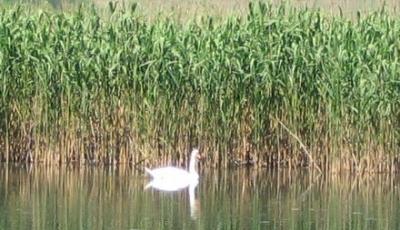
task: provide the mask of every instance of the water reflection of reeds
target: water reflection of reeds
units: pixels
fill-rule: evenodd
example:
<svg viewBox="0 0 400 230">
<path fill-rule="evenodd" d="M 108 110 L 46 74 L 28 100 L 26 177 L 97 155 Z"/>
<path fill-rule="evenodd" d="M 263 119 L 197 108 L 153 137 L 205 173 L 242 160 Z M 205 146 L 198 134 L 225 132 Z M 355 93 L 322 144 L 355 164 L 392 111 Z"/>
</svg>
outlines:
<svg viewBox="0 0 400 230">
<path fill-rule="evenodd" d="M 397 229 L 399 225 L 399 179 L 391 175 L 357 176 L 349 175 L 319 176 L 304 172 L 241 170 L 211 171 L 207 170 L 201 172 L 201 179 L 196 191 L 195 207 L 190 207 L 188 192 L 166 193 L 143 189 L 147 181 L 143 175 L 126 168 L 102 168 L 80 167 L 76 168 L 26 167 L 0 167 L 0 229 L 127 229 L 131 228 L 150 229 L 286 229 Z M 196 212 L 193 217 L 192 209 Z"/>
<path fill-rule="evenodd" d="M 144 193 L 144 176 L 133 176 L 131 170 L 98 167 L 70 168 L 35 167 L 22 169 L 9 169 L 1 168 L 0 173 L 0 180 L 4 185 L 3 189 L 5 193 L 4 200 L 0 203 L 3 209 L 7 210 L 7 219 L 14 221 L 24 213 L 31 215 L 23 217 L 21 221 L 2 224 L 8 226 L 33 229 L 123 229 L 127 227 L 141 226 L 147 229 L 161 229 L 165 227 L 163 221 L 149 221 L 159 217 L 166 220 L 173 219 L 171 215 L 177 213 L 164 211 L 173 209 L 181 214 L 186 213 L 187 205 L 182 207 L 178 202 L 171 202 L 181 197 L 172 194 L 168 195 L 153 193 Z M 159 205 L 159 209 L 149 210 L 149 203 Z M 171 227 L 177 224 L 172 222 Z"/>
<path fill-rule="evenodd" d="M 396 177 L 387 175 L 363 176 L 339 175 L 327 177 L 311 175 L 307 172 L 297 172 L 289 175 L 287 171 L 278 172 L 274 171 L 269 172 L 241 171 L 240 173 L 230 174 L 217 180 L 215 178 L 210 181 L 204 182 L 205 185 L 214 184 L 199 194 L 221 194 L 212 200 L 202 197 L 210 203 L 203 206 L 224 208 L 224 211 L 219 213 L 214 210 L 208 210 L 214 218 L 215 222 L 226 220 L 231 216 L 248 217 L 234 220 L 236 225 L 234 229 L 249 229 L 249 226 L 258 226 L 261 230 L 266 227 L 282 229 L 341 229 L 345 228 L 358 229 L 384 229 L 397 226 L 396 217 L 392 212 L 399 213 L 395 209 L 399 204 L 398 192 L 397 188 L 399 181 Z"/>
</svg>

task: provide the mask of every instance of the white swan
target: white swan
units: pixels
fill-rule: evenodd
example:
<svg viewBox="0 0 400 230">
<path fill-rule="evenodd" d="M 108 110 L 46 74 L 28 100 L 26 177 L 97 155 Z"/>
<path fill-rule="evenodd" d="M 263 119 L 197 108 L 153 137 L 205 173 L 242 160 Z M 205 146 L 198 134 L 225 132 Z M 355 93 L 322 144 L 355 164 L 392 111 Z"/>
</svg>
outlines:
<svg viewBox="0 0 400 230">
<path fill-rule="evenodd" d="M 150 170 L 152 169 L 145 168 L 146 172 L 154 179 L 146 186 L 146 188 L 151 187 L 166 191 L 174 191 L 179 190 L 186 187 L 190 185 L 197 185 L 199 176 L 195 169 L 196 162 L 198 154 L 198 149 L 193 149 L 191 154 L 189 166 L 189 171 L 182 169 L 174 167 L 164 167 Z"/>
</svg>

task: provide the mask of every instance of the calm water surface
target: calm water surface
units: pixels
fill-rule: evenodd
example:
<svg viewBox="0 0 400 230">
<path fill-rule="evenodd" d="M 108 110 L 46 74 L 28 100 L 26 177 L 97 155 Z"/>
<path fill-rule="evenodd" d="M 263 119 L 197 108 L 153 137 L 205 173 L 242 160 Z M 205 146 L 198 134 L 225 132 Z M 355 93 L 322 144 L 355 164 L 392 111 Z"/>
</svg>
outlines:
<svg viewBox="0 0 400 230">
<path fill-rule="evenodd" d="M 349 176 L 324 178 L 323 176 L 312 176 L 305 172 L 299 172 L 290 174 L 286 171 L 247 170 L 205 171 L 201 172 L 199 184 L 194 189 L 194 196 L 186 189 L 176 192 L 164 192 L 153 189 L 143 189 L 150 180 L 143 173 L 130 169 L 116 169 L 88 167 L 74 168 L 19 167 L 0 165 L 0 229 L 176 229 L 400 229 L 400 206 L 399 181 L 396 176 L 369 176 L 363 177 Z"/>
</svg>

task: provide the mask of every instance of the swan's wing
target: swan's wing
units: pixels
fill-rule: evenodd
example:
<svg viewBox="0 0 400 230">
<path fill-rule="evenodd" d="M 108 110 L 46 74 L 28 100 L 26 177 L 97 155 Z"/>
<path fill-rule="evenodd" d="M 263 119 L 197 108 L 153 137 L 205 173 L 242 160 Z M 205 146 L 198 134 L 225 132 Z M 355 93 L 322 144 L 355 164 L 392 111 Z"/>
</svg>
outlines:
<svg viewBox="0 0 400 230">
<path fill-rule="evenodd" d="M 194 183 L 198 184 L 198 178 L 186 171 L 185 170 L 173 167 L 164 167 L 162 168 L 158 168 L 152 170 L 145 168 L 146 172 L 151 175 L 153 179 L 145 188 L 152 187 L 159 190 L 168 191 L 176 191 L 185 188 Z"/>
</svg>

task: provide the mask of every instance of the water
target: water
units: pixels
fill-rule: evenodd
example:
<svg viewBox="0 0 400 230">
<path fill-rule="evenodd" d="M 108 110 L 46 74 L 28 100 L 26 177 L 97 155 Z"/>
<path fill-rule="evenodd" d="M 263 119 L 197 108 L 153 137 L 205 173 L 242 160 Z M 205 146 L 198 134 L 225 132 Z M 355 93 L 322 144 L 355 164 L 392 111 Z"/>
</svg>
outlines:
<svg viewBox="0 0 400 230">
<path fill-rule="evenodd" d="M 399 181 L 396 177 L 382 175 L 372 176 L 333 176 L 329 178 L 312 175 L 306 172 L 289 173 L 286 171 L 244 170 L 203 171 L 198 185 L 194 190 L 194 197 L 190 196 L 188 189 L 176 192 L 164 192 L 153 189 L 143 189 L 150 180 L 141 172 L 130 169 L 116 169 L 96 167 L 66 168 L 26 167 L 8 167 L 0 165 L 0 229 L 176 229 L 400 229 L 400 206 Z"/>
</svg>

